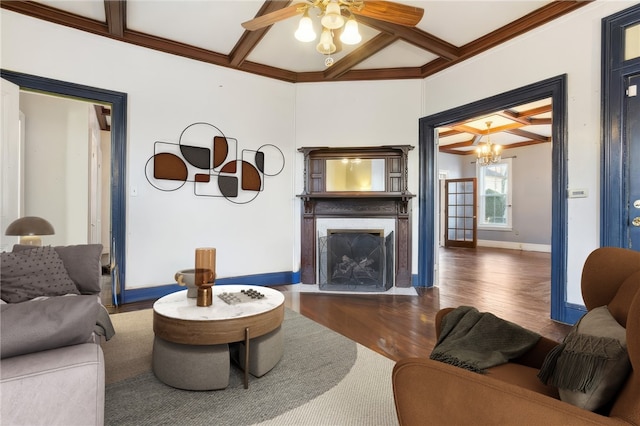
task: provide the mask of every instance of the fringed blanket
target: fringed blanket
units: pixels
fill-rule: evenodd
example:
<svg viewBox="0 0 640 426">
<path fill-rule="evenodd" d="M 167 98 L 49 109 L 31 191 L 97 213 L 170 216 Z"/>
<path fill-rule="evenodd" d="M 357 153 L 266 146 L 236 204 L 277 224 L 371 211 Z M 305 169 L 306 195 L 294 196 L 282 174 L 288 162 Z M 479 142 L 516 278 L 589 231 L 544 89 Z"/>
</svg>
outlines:
<svg viewBox="0 0 640 426">
<path fill-rule="evenodd" d="M 488 368 L 502 364 L 525 353 L 535 345 L 540 338 L 540 335 L 511 322 L 501 319 L 490 313 L 481 313 L 473 307 L 462 306 L 453 310 L 443 318 L 440 337 L 430 356 L 431 359 L 454 365 L 474 372 L 483 373 Z"/>
</svg>

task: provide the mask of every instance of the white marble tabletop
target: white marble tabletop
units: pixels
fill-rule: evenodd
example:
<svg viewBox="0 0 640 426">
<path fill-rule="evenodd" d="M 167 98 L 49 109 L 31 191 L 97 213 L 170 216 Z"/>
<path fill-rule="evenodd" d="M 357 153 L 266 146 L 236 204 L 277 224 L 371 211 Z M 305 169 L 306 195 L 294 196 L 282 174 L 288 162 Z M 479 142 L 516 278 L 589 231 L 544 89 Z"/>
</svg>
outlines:
<svg viewBox="0 0 640 426">
<path fill-rule="evenodd" d="M 211 306 L 205 307 L 196 306 L 196 298 L 186 298 L 187 290 L 175 292 L 158 299 L 153 306 L 154 311 L 162 316 L 184 320 L 207 321 L 246 317 L 269 311 L 278 307 L 284 303 L 284 295 L 279 291 L 267 287 L 243 285 L 213 285 L 213 302 Z M 241 303 L 229 304 L 218 297 L 221 293 L 236 293 L 251 289 L 264 295 L 264 298 Z"/>
</svg>

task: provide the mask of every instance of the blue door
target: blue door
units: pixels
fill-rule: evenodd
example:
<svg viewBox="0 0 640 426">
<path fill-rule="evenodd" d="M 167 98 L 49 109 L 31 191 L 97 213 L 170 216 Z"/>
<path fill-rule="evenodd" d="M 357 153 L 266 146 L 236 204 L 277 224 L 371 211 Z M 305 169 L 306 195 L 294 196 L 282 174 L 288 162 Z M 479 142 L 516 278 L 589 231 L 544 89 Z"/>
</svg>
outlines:
<svg viewBox="0 0 640 426">
<path fill-rule="evenodd" d="M 629 150 L 628 155 L 629 160 L 627 165 L 628 177 L 628 219 L 627 224 L 629 240 L 628 247 L 640 252 L 640 92 L 640 73 L 631 76 L 627 79 L 626 102 L 626 131 L 627 145 Z"/>
</svg>

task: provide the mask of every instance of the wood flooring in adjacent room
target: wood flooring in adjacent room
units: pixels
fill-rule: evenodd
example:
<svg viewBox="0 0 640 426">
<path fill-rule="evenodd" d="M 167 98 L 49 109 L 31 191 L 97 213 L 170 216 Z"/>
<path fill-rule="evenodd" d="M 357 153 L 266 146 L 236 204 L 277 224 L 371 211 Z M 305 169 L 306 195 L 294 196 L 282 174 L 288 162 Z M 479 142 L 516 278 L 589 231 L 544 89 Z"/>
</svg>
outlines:
<svg viewBox="0 0 640 426">
<path fill-rule="evenodd" d="M 317 322 L 326 326 L 391 359 L 396 360 L 406 357 L 428 357 L 435 344 L 434 315 L 440 308 L 464 305 L 475 306 L 478 310 L 489 312 L 553 339 L 560 340 L 566 335 L 570 327 L 550 320 L 550 253 L 542 253 L 480 247 L 475 249 L 440 249 L 440 282 L 438 287 L 418 290 L 418 296 L 390 295 L 368 295 L 307 293 L 294 290 L 296 286 L 286 285 L 272 287 L 284 293 L 286 306 Z M 153 301 L 121 306 L 117 308 L 118 312 L 149 308 Z"/>
</svg>

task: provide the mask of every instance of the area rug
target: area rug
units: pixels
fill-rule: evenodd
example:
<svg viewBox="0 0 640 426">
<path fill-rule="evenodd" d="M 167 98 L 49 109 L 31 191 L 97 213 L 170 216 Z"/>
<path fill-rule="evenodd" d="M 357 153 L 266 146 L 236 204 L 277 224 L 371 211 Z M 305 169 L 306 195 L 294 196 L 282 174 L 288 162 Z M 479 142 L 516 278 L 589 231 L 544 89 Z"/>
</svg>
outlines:
<svg viewBox="0 0 640 426">
<path fill-rule="evenodd" d="M 261 378 L 250 377 L 249 389 L 244 389 L 242 371 L 232 364 L 229 387 L 223 390 L 194 392 L 175 389 L 165 385 L 157 379 L 151 371 L 152 332 L 152 311 L 148 310 L 111 315 L 117 335 L 104 345 L 106 369 L 105 425 L 366 425 L 397 425 L 391 382 L 391 374 L 394 363 L 385 357 L 287 308 L 283 328 L 285 341 L 284 355 L 275 368 Z"/>
</svg>

